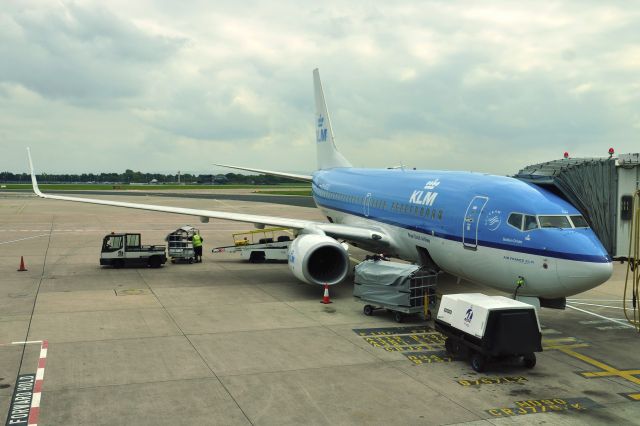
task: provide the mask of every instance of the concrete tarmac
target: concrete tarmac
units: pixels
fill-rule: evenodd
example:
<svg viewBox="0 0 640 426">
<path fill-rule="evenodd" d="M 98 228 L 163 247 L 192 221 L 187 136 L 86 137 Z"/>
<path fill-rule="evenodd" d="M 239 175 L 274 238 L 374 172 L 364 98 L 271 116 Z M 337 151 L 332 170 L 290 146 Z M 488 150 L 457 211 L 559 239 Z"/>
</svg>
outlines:
<svg viewBox="0 0 640 426">
<path fill-rule="evenodd" d="M 451 360 L 444 351 L 442 336 L 432 330 L 432 322 L 415 318 L 398 325 L 382 310 L 369 317 L 362 314 L 362 304 L 353 299 L 351 282 L 331 287 L 332 305 L 319 304 L 323 289 L 297 282 L 285 264 L 247 264 L 232 254 L 211 254 L 212 247 L 232 244 L 231 233 L 252 229 L 252 225 L 216 220 L 200 225 L 193 217 L 39 199 L 25 194 L 0 194 L 0 416 L 17 424 L 36 411 L 40 425 L 157 425 L 190 424 L 220 425 L 439 424 L 498 425 L 509 424 L 640 424 L 640 336 L 622 320 L 623 266 L 617 264 L 614 277 L 605 285 L 572 298 L 567 311 L 541 310 L 545 350 L 532 371 L 513 363 L 492 365 L 484 374 L 476 374 L 465 360 Z M 206 244 L 203 264 L 167 264 L 159 269 L 138 268 L 114 269 L 98 266 L 102 237 L 110 232 L 141 232 L 144 244 L 162 244 L 168 232 L 188 223 L 198 226 Z M 320 213 L 310 208 L 233 200 L 176 198 L 147 196 L 146 203 L 322 220 Z M 496 292 L 444 276 L 438 290 L 443 293 L 466 291 Z M 24 383 L 36 374 L 37 385 L 31 391 Z M 22 255 L 29 271 L 16 272 Z M 129 201 L 132 197 L 110 194 L 109 198 Z M 41 396 L 37 410 L 32 396 L 39 390 Z M 362 259 L 363 253 L 355 250 L 351 255 Z"/>
</svg>

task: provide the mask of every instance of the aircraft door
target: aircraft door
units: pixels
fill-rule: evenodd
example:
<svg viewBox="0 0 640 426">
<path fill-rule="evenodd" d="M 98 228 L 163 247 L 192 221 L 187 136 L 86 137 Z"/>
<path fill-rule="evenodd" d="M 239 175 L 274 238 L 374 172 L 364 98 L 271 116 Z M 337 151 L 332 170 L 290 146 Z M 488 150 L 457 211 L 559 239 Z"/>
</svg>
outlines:
<svg viewBox="0 0 640 426">
<path fill-rule="evenodd" d="M 366 197 L 364 198 L 363 211 L 365 217 L 369 217 L 370 209 L 371 198 L 372 194 L 371 193 L 367 193 Z"/>
<path fill-rule="evenodd" d="M 480 196 L 475 196 L 471 201 L 467 209 L 464 217 L 462 241 L 465 248 L 473 249 L 477 249 L 478 233 L 478 227 L 481 213 L 488 200 L 488 197 Z"/>
</svg>

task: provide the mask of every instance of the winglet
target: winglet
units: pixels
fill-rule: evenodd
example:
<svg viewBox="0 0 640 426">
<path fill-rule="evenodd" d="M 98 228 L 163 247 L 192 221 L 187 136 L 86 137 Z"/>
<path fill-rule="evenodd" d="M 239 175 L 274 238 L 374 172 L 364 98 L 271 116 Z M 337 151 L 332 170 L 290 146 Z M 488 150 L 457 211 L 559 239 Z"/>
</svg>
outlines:
<svg viewBox="0 0 640 426">
<path fill-rule="evenodd" d="M 44 197 L 44 195 L 39 189 L 35 174 L 31 155 L 30 150 L 31 149 L 27 148 L 27 152 L 28 156 L 30 171 L 33 188 L 33 189 L 36 195 L 40 197 Z"/>
</svg>

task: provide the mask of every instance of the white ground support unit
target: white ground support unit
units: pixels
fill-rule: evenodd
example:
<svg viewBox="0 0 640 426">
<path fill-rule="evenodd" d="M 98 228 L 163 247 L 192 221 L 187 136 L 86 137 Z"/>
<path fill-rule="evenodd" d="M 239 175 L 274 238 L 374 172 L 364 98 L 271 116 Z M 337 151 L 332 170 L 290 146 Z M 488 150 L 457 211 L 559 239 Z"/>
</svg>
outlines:
<svg viewBox="0 0 640 426">
<path fill-rule="evenodd" d="M 288 240 L 283 239 L 280 241 L 273 241 L 249 244 L 213 248 L 211 253 L 239 253 L 241 258 L 252 263 L 262 263 L 266 261 L 280 261 L 284 262 L 288 261 L 289 249 L 293 240 L 287 239 Z"/>
<path fill-rule="evenodd" d="M 167 259 L 165 246 L 157 245 L 149 245 L 145 246 L 141 244 L 141 234 L 137 233 L 112 233 L 104 237 L 100 257 L 100 265 L 105 266 L 112 266 L 115 268 L 121 268 L 127 266 L 149 266 L 155 268 L 159 268 L 165 263 Z"/>
<path fill-rule="evenodd" d="M 489 296 L 479 293 L 450 294 L 442 297 L 435 324 L 437 329 L 447 337 L 446 350 L 453 355 L 465 356 L 470 355 L 472 368 L 479 372 L 484 371 L 487 362 L 493 359 L 512 357 L 522 357 L 526 367 L 531 368 L 535 366 L 535 352 L 542 352 L 541 339 L 541 331 L 536 309 L 531 305 L 501 296 Z"/>
</svg>

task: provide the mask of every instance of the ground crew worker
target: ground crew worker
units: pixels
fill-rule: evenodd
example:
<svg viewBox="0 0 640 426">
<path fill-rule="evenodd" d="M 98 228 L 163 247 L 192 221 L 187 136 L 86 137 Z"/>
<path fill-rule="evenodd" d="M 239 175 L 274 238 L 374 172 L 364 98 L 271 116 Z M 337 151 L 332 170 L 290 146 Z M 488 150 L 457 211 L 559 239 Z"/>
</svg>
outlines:
<svg viewBox="0 0 640 426">
<path fill-rule="evenodd" d="M 194 249 L 195 259 L 196 262 L 202 262 L 202 250 L 203 250 L 202 246 L 204 239 L 196 232 L 192 237 L 192 241 Z"/>
</svg>

